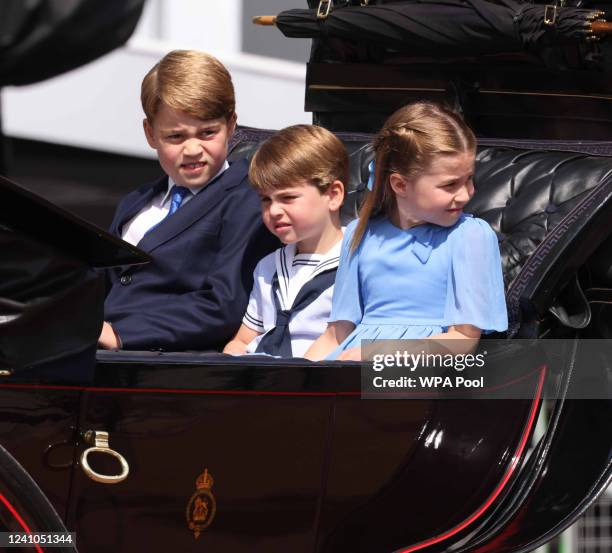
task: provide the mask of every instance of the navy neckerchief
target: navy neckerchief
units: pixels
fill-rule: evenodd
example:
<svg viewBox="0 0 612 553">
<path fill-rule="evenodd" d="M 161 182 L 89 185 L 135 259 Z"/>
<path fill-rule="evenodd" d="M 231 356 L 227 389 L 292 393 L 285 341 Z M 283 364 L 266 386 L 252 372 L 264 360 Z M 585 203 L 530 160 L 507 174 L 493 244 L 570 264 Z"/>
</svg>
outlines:
<svg viewBox="0 0 612 553">
<path fill-rule="evenodd" d="M 305 308 L 318 298 L 327 289 L 334 284 L 337 266 L 318 274 L 302 286 L 290 309 L 283 310 L 278 298 L 279 282 L 277 273 L 274 274 L 272 285 L 272 294 L 276 310 L 276 326 L 264 335 L 256 348 L 255 353 L 265 353 L 271 355 L 285 357 L 292 357 L 291 337 L 289 329 L 289 323 L 292 316 Z"/>
</svg>

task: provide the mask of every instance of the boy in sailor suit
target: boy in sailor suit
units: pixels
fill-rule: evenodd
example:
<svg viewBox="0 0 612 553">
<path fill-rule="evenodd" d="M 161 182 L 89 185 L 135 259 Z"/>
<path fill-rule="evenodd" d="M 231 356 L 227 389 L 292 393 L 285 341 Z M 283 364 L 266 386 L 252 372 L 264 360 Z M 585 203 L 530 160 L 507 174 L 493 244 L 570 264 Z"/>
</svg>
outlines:
<svg viewBox="0 0 612 553">
<path fill-rule="evenodd" d="M 253 157 L 249 172 L 250 181 L 260 196 L 263 220 L 266 227 L 286 245 L 261 260 L 254 271 L 254 283 L 247 308 L 238 333 L 225 347 L 224 352 L 230 354 L 261 353 L 284 357 L 301 357 L 311 344 L 325 329 L 330 312 L 333 288 L 343 234 L 339 213 L 344 197 L 344 184 L 348 177 L 348 157 L 342 142 L 330 132 L 320 127 L 309 125 L 296 125 L 282 130 L 264 143 Z"/>
<path fill-rule="evenodd" d="M 100 348 L 149 349 L 172 351 L 220 349 L 235 333 L 248 300 L 252 271 L 258 260 L 279 244 L 261 223 L 258 197 L 248 183 L 246 160 L 227 163 L 228 144 L 236 125 L 235 100 L 231 78 L 225 67 L 213 57 L 202 52 L 177 50 L 169 53 L 149 71 L 142 82 L 141 101 L 145 113 L 144 130 L 149 145 L 156 150 L 160 164 L 166 175 L 157 181 L 140 187 L 124 198 L 118 208 L 111 226 L 111 232 L 150 254 L 154 261 L 144 266 L 109 271 L 110 287 L 105 304 L 105 320 L 99 340 Z"/>
</svg>

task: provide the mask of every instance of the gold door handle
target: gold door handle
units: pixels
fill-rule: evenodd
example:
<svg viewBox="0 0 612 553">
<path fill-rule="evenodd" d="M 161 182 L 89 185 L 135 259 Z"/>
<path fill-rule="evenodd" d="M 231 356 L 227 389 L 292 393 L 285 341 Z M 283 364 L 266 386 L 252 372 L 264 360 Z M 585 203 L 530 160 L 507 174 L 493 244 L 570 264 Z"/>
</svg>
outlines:
<svg viewBox="0 0 612 553">
<path fill-rule="evenodd" d="M 88 477 L 94 481 L 106 484 L 116 484 L 121 482 L 127 478 L 129 474 L 129 465 L 122 455 L 109 447 L 109 436 L 108 432 L 90 430 L 84 433 L 84 438 L 87 443 L 93 445 L 82 453 L 80 457 L 80 463 L 83 470 Z M 117 459 L 121 466 L 121 470 L 120 474 L 112 475 L 101 474 L 93 470 L 89 464 L 88 457 L 90 453 L 99 453 L 109 455 Z"/>
</svg>

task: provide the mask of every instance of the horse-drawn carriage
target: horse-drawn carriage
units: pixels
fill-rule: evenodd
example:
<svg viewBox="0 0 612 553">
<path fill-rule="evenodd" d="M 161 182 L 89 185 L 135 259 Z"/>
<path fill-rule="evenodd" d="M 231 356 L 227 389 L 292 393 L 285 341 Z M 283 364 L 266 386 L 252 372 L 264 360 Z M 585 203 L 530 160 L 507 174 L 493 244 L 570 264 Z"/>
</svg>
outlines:
<svg viewBox="0 0 612 553">
<path fill-rule="evenodd" d="M 21 472 L 8 455 L 0 465 L 0 521 L 7 531 L 74 531 L 80 551 L 262 551 L 379 552 L 444 551 L 503 552 L 532 550 L 572 524 L 603 491 L 611 478 L 610 375 L 612 356 L 605 356 L 605 342 L 612 334 L 612 159 L 606 120 L 583 116 L 583 107 L 599 117 L 610 113 L 609 101 L 596 90 L 608 81 L 603 70 L 541 66 L 514 53 L 501 65 L 499 54 L 451 64 L 451 58 L 416 59 L 391 48 L 327 37 L 315 40 L 308 76 L 306 102 L 318 122 L 337 131 L 350 152 L 351 170 L 343 216 L 350 220 L 366 190 L 372 128 L 399 104 L 415 97 L 444 97 L 462 108 L 480 136 L 476 170 L 476 194 L 466 210 L 488 221 L 499 236 L 511 326 L 497 355 L 520 366 L 522 358 L 513 345 L 522 338 L 564 340 L 563 363 L 548 367 L 522 366 L 524 392 L 520 399 L 448 399 L 413 397 L 401 400 L 363 401 L 360 364 L 231 357 L 209 352 L 96 352 L 95 346 L 102 320 L 103 278 L 94 268 L 145 263 L 147 255 L 1 178 L 0 239 L 2 246 L 0 292 L 0 441 L 25 470 Z M 558 83 L 568 83 L 576 72 L 588 77 L 592 97 L 565 88 L 547 92 L 526 80 L 538 71 L 555 73 Z M 234 137 L 230 159 L 250 156 L 271 131 L 241 128 Z M 596 399 L 580 393 L 586 371 L 601 392 Z M 604 344 L 604 354 L 588 356 L 582 345 L 587 338 Z M 514 90 L 503 83 L 508 67 L 514 70 Z M 576 140 L 591 129 L 598 142 Z M 544 387 L 555 390 L 549 399 L 543 398 Z"/>
</svg>

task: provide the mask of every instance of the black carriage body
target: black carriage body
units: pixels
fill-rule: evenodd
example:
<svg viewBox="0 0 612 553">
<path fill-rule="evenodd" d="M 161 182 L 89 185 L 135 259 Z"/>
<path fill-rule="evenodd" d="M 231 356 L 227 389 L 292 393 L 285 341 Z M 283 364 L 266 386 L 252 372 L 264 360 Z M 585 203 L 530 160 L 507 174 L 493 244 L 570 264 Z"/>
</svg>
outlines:
<svg viewBox="0 0 612 553">
<path fill-rule="evenodd" d="M 569 370 L 559 376 L 536 370 L 529 378 L 530 398 L 519 400 L 453 400 L 423 399 L 372 401 L 360 399 L 360 365 L 301 361 L 239 360 L 213 354 L 146 352 L 100 352 L 93 380 L 71 383 L 57 373 L 17 370 L 0 380 L 0 440 L 38 483 L 70 530 L 76 531 L 80 551 L 239 551 L 449 551 L 527 551 L 568 524 L 599 494 L 610 474 L 609 441 L 604 438 L 611 409 L 609 400 L 557 400 L 547 433 L 529 459 L 527 453 L 541 401 L 541 386 L 546 378 L 570 382 Z M 470 211 L 488 220 L 500 236 L 513 336 L 573 336 L 587 317 L 590 336 L 606 336 L 609 305 L 587 301 L 611 292 L 609 252 L 612 229 L 612 160 L 579 153 L 480 146 L 477 158 L 477 190 Z M 83 470 L 82 453 L 91 447 L 91 431 L 108 432 L 110 448 L 124 456 L 131 472 L 125 481 L 111 485 L 92 480 Z M 350 219 L 358 202 L 371 154 L 366 135 L 341 135 L 351 152 L 351 184 L 344 215 Z M 249 156 L 269 131 L 239 130 L 232 156 Z M 92 469 L 112 475 L 120 471 L 117 461 L 92 454 Z M 589 447 L 580 451 L 580 478 L 575 475 L 576 452 L 572 442 L 578 434 Z M 197 499 L 206 507 L 197 520 L 194 504 Z M 587 272 L 589 281 L 576 282 L 576 274 Z M 587 295 L 581 304 L 576 287 Z"/>
</svg>

